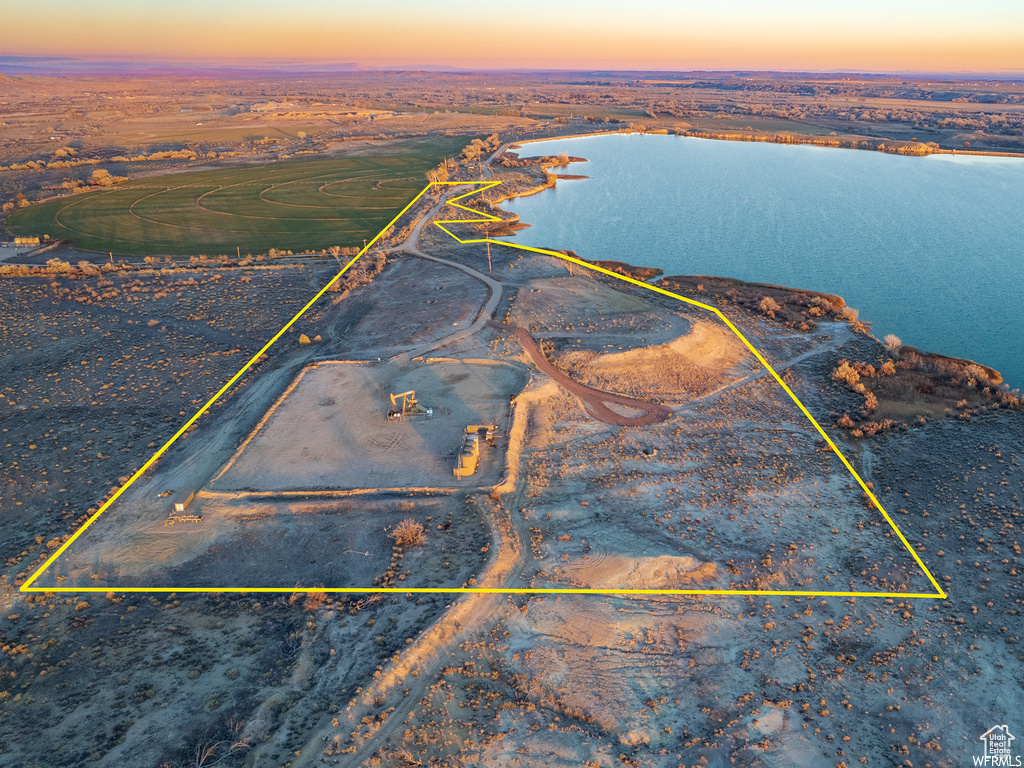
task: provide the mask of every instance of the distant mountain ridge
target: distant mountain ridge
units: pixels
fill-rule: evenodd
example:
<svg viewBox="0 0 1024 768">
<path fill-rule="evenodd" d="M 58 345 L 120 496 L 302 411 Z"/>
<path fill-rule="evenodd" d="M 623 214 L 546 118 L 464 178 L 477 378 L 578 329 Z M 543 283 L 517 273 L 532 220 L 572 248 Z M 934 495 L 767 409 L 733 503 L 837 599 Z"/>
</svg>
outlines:
<svg viewBox="0 0 1024 768">
<path fill-rule="evenodd" d="M 100 60 L 54 57 L 0 56 L 0 71 L 8 76 L 15 75 L 53 76 L 70 75 L 237 75 L 280 74 L 323 74 L 365 71 L 369 69 L 356 62 L 324 63 L 294 62 L 276 62 L 263 65 L 255 62 L 234 64 L 211 62 L 171 62 Z"/>
<path fill-rule="evenodd" d="M 211 77 L 289 75 L 325 75 L 349 73 L 394 71 L 452 73 L 559 73 L 596 76 L 685 77 L 697 76 L 719 78 L 727 77 L 746 78 L 759 76 L 829 78 L 848 76 L 868 79 L 898 77 L 914 79 L 988 81 L 1024 81 L 1024 71 L 965 72 L 867 71 L 840 70 L 818 71 L 790 70 L 633 70 L 580 68 L 574 69 L 487 67 L 463 67 L 440 64 L 365 65 L 358 62 L 336 62 L 282 61 L 226 63 L 213 61 L 160 61 L 106 60 L 51 56 L 22 56 L 0 55 L 0 72 L 8 79 L 19 76 L 207 76 Z"/>
</svg>

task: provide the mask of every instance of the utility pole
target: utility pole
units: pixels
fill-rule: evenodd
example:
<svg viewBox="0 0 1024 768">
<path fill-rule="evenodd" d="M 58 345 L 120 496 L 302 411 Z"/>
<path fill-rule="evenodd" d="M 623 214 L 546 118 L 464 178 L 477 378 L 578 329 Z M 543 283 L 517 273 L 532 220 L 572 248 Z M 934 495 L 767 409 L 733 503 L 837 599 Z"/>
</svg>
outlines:
<svg viewBox="0 0 1024 768">
<path fill-rule="evenodd" d="M 492 270 L 491 259 L 490 242 L 488 239 L 487 244 L 487 248 L 488 268 L 490 274 Z"/>
</svg>

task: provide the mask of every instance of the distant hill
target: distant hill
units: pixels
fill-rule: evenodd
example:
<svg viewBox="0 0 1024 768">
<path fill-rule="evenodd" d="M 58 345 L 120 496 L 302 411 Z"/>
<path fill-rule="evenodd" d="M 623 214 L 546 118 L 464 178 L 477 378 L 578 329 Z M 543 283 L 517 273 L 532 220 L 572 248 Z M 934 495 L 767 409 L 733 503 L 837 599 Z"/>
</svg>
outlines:
<svg viewBox="0 0 1024 768">
<path fill-rule="evenodd" d="M 40 57 L 0 56 L 0 66 L 5 72 L 16 75 L 39 75 L 44 76 L 67 75 L 114 76 L 120 75 L 149 76 L 189 76 L 199 74 L 228 77 L 233 76 L 299 74 L 328 74 L 346 72 L 367 71 L 366 67 L 356 62 L 325 63 L 321 62 L 278 62 L 266 64 L 246 63 L 227 65 L 221 63 L 177 61 L 173 62 L 95 60 L 64 57 Z"/>
</svg>

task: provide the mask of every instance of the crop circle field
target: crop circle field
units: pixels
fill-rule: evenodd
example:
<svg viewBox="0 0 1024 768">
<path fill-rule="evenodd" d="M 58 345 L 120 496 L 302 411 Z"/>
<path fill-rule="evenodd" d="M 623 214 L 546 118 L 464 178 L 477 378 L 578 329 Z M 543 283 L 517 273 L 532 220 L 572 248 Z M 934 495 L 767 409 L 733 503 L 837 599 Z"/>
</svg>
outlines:
<svg viewBox="0 0 1024 768">
<path fill-rule="evenodd" d="M 264 252 L 271 248 L 296 251 L 358 245 L 377 234 L 426 184 L 425 172 L 439 164 L 445 155 L 458 151 L 466 139 L 456 138 L 407 145 L 388 154 L 276 162 L 262 165 L 195 171 L 133 180 L 108 189 L 93 191 L 34 205 L 16 212 L 8 219 L 7 227 L 15 235 L 43 235 L 72 241 L 78 249 L 129 255 L 180 254 L 223 254 Z"/>
</svg>

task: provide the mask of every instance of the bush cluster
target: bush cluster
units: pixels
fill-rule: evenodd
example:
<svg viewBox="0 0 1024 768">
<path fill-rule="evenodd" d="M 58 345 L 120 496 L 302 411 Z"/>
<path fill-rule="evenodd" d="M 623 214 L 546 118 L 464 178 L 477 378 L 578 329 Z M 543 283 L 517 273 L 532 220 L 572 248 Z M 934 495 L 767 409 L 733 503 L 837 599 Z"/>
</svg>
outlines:
<svg viewBox="0 0 1024 768">
<path fill-rule="evenodd" d="M 426 538 L 424 528 L 422 524 L 410 518 L 406 518 L 396 525 L 392 531 L 391 536 L 394 540 L 396 546 L 403 549 L 407 549 L 416 546 L 422 545 L 426 542 Z"/>
</svg>

